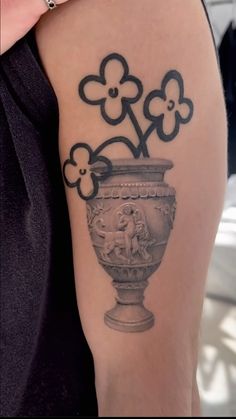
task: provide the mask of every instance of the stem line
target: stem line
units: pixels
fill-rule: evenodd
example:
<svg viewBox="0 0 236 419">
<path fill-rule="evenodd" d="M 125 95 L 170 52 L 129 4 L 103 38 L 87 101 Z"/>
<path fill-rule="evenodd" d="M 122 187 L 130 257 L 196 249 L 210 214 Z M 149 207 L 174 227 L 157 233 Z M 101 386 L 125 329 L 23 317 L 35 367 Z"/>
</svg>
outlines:
<svg viewBox="0 0 236 419">
<path fill-rule="evenodd" d="M 98 155 L 104 148 L 115 143 L 122 143 L 126 145 L 129 149 L 135 158 L 138 158 L 140 154 L 140 153 L 138 150 L 130 140 L 126 137 L 121 136 L 117 136 L 112 138 L 111 138 L 102 143 L 100 146 L 98 146 L 94 152 L 94 154 Z"/>
<path fill-rule="evenodd" d="M 138 158 L 141 154 L 142 152 L 143 156 L 144 157 L 150 157 L 149 154 L 146 144 L 145 134 L 143 134 L 143 132 L 133 111 L 130 105 L 127 105 L 127 114 L 128 114 L 133 126 L 135 130 L 139 140 L 139 144 L 137 148 L 138 152 Z"/>
<path fill-rule="evenodd" d="M 144 146 L 147 151 L 148 152 L 147 146 L 146 144 L 147 140 L 151 134 L 154 130 L 156 128 L 154 123 L 152 123 L 148 128 L 145 133 L 144 133 L 142 138 L 142 142 L 140 142 L 140 144 L 137 149 L 138 149 L 139 155 L 140 155 L 143 149 Z M 146 157 L 150 157 L 149 152 L 148 155 L 149 156 L 143 156 Z"/>
</svg>

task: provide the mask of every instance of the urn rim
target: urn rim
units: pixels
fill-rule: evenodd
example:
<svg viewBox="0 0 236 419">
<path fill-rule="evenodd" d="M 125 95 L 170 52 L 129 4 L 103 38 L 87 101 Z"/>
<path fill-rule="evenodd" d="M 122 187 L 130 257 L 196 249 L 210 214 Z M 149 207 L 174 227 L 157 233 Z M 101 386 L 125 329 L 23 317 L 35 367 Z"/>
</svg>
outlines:
<svg viewBox="0 0 236 419">
<path fill-rule="evenodd" d="M 137 159 L 131 158 L 120 158 L 118 159 L 111 159 L 112 167 L 111 171 L 111 175 L 120 174 L 125 172 L 128 170 L 130 174 L 133 173 L 140 173 L 141 170 L 144 170 L 144 172 L 153 173 L 163 173 L 167 170 L 173 169 L 173 164 L 170 160 L 159 158 L 141 158 Z M 106 169 L 102 162 L 97 162 L 92 168 L 91 170 L 96 173 L 103 174 Z"/>
</svg>

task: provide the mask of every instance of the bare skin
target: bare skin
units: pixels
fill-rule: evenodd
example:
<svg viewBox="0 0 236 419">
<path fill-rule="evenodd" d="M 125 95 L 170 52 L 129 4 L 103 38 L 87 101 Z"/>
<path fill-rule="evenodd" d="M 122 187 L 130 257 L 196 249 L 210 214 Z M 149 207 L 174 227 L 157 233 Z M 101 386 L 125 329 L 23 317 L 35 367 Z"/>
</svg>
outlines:
<svg viewBox="0 0 236 419">
<path fill-rule="evenodd" d="M 46 6 L 45 0 L 27 1 L 29 0 L 1 0 L 1 26 L 0 49 L 0 53 L 2 54 L 8 50 L 11 47 L 31 29 L 37 22 L 44 13 L 48 11 L 47 4 Z M 69 0 L 57 0 L 57 4 L 59 5 Z"/>
<path fill-rule="evenodd" d="M 202 5 L 198 0 L 185 1 L 181 0 L 119 0 L 110 1 L 74 0 L 42 19 L 36 30 L 37 41 L 44 66 L 58 98 L 60 117 L 60 134 L 59 143 L 62 167 L 68 159 L 72 148 L 77 144 L 87 144 L 94 151 L 106 140 L 118 136 L 129 138 L 137 147 L 137 134 L 129 116 L 113 126 L 101 112 L 99 105 L 91 106 L 78 92 L 79 85 L 86 76 L 98 74 L 101 61 L 113 52 L 122 55 L 129 64 L 130 72 L 143 82 L 143 96 L 131 106 L 144 132 L 148 127 L 150 113 L 155 112 L 150 104 L 150 112 L 143 112 L 144 99 L 156 97 L 149 93 L 160 89 L 162 79 L 173 69 L 183 77 L 186 98 L 192 100 L 194 111 L 190 120 L 186 109 L 181 111 L 188 123 L 182 124 L 172 142 L 170 138 L 172 120 L 167 120 L 167 125 L 151 133 L 148 142 L 149 158 L 161 158 L 172 162 L 174 167 L 165 174 L 165 180 L 176 192 L 177 209 L 175 219 L 170 212 L 174 201 L 169 202 L 170 210 L 157 203 L 156 217 L 166 217 L 166 225 L 171 230 L 166 249 L 159 268 L 151 275 L 149 285 L 145 293 L 145 306 L 154 314 L 155 322 L 150 328 L 140 333 L 128 333 L 112 329 L 104 321 L 104 313 L 111 308 L 114 301 L 115 291 L 111 284 L 111 277 L 97 259 L 95 240 L 87 223 L 88 206 L 94 206 L 93 199 L 104 203 L 103 213 L 104 225 L 97 223 L 97 227 L 115 236 L 116 231 L 127 233 L 126 227 L 119 229 L 117 219 L 122 221 L 123 209 L 119 209 L 120 216 L 113 212 L 114 224 L 107 225 L 109 205 L 105 199 L 98 200 L 94 195 L 86 202 L 88 195 L 94 192 L 84 166 L 80 175 L 85 177 L 85 181 L 74 184 L 73 172 L 65 172 L 66 190 L 71 224 L 78 305 L 84 331 L 94 357 L 99 414 L 103 416 L 199 416 L 200 410 L 196 378 L 199 332 L 207 269 L 222 208 L 226 177 L 226 148 L 227 128 L 222 90 L 213 43 Z M 106 148 L 101 154 L 111 162 L 118 158 L 130 159 L 130 150 L 120 142 Z M 152 218 L 147 213 L 142 217 L 133 219 L 142 233 L 141 222 L 146 223 L 151 239 L 159 239 L 152 236 Z M 133 252 L 135 258 L 144 258 L 141 253 L 135 254 L 134 249 L 139 249 L 140 240 L 137 234 L 135 243 L 128 239 L 127 254 L 121 249 L 122 257 Z M 108 248 L 107 253 L 108 258 L 115 258 L 114 249 Z M 116 99 L 117 93 L 114 85 L 109 97 Z M 104 250 L 104 238 L 96 236 Z M 146 248 L 147 255 L 155 251 L 150 246 Z M 101 193 L 102 187 L 99 180 L 97 194 Z M 174 105 L 171 100 L 168 106 L 171 113 Z M 115 107 L 110 113 L 113 119 L 116 111 Z M 89 213 L 92 224 L 97 220 Z M 100 97 L 99 86 L 94 96 Z M 117 69 L 111 73 L 119 78 Z M 124 205 L 132 201 L 125 197 Z M 89 88 L 84 95 L 91 95 Z M 139 201 L 135 201 L 139 210 Z"/>
</svg>

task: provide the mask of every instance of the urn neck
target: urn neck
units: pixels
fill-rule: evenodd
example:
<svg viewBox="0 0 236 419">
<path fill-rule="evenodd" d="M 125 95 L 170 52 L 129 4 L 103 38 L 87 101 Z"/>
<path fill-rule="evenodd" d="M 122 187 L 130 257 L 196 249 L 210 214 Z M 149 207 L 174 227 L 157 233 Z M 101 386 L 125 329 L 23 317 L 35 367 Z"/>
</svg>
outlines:
<svg viewBox="0 0 236 419">
<path fill-rule="evenodd" d="M 165 172 L 173 167 L 173 163 L 171 161 L 163 159 L 145 158 L 141 158 L 139 159 L 115 159 L 111 161 L 112 165 L 112 169 L 109 177 L 105 182 L 113 183 L 120 182 L 125 183 L 128 179 L 131 183 L 133 180 L 143 182 L 163 182 Z M 96 173 L 101 175 L 105 174 L 106 167 L 99 163 L 94 166 L 92 170 Z"/>
</svg>

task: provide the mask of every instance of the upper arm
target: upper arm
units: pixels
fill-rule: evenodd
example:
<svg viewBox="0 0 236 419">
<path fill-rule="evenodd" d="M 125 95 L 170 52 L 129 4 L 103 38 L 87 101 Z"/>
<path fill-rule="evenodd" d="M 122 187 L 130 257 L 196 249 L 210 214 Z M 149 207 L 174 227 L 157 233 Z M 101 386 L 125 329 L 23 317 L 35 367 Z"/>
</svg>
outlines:
<svg viewBox="0 0 236 419">
<path fill-rule="evenodd" d="M 94 355 L 98 393 L 101 405 L 112 387 L 127 385 L 133 401 L 141 390 L 152 414 L 156 412 L 155 400 L 164 401 L 168 390 L 168 400 L 173 401 L 190 394 L 196 359 L 197 339 L 205 279 L 223 199 L 226 170 L 226 125 L 221 84 L 212 39 L 202 6 L 198 0 L 151 0 L 101 1 L 81 0 L 71 2 L 48 17 L 37 27 L 37 38 L 41 57 L 58 99 L 60 116 L 60 134 L 59 143 L 62 165 L 66 162 L 64 170 L 72 233 L 77 295 L 80 314 L 86 337 Z M 173 168 L 165 171 L 164 184 L 161 180 L 165 163 L 156 161 L 150 170 L 150 159 L 143 160 L 143 166 L 134 170 L 134 163 L 144 158 L 136 149 L 140 140 L 150 157 L 172 161 Z M 112 94 L 116 96 L 116 91 L 103 90 L 106 78 L 111 77 L 106 86 L 117 87 L 133 100 L 112 101 Z M 151 279 L 145 293 L 144 306 L 154 314 L 155 322 L 142 311 L 141 297 L 146 279 Z M 100 179 L 101 171 L 90 172 L 93 161 L 100 165 L 105 179 Z M 117 310 L 104 318 L 104 314 L 114 306 L 117 291 L 119 298 Z M 187 400 L 180 409 L 180 415 L 190 411 Z M 165 106 L 164 117 L 158 117 L 159 106 Z M 145 142 L 142 133 L 152 126 Z M 127 77 L 126 62 L 130 73 L 139 80 Z M 106 94 L 110 101 L 98 101 Z M 137 409 L 143 409 L 137 397 Z M 116 163 L 117 158 L 130 160 Z M 166 410 L 171 413 L 171 408 L 166 402 Z M 97 75 L 97 85 L 91 75 Z M 174 220 L 174 205 L 176 200 L 176 215 Z M 158 395 L 152 390 L 158 388 Z M 137 413 L 134 405 L 132 412 Z"/>
</svg>

